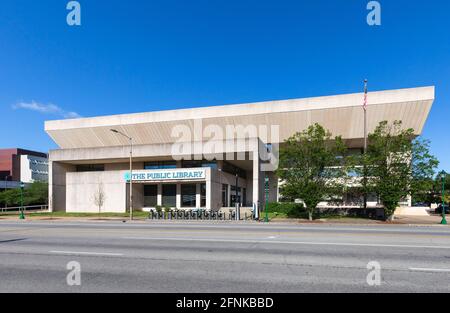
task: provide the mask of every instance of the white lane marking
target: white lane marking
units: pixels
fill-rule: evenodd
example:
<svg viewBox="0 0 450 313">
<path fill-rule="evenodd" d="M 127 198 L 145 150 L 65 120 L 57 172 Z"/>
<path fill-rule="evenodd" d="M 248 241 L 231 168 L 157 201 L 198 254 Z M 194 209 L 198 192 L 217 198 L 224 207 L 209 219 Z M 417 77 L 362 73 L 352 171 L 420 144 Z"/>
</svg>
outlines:
<svg viewBox="0 0 450 313">
<path fill-rule="evenodd" d="M 61 254 L 68 254 L 81 255 L 85 255 L 110 256 L 123 256 L 123 254 L 119 253 L 113 253 L 95 252 L 91 252 L 73 251 L 58 251 L 54 250 L 56 251 L 49 251 L 50 253 Z"/>
<path fill-rule="evenodd" d="M 251 240 L 229 239 L 221 239 L 199 238 L 185 238 L 163 237 L 121 237 L 122 239 L 139 240 L 156 240 L 179 241 L 192 241 L 215 242 L 224 242 L 247 243 L 272 243 L 287 244 L 310 245 L 319 245 L 342 246 L 353 246 L 376 247 L 382 247 L 405 248 L 415 248 L 422 249 L 426 248 L 431 249 L 450 249 L 450 246 L 438 246 L 416 245 L 385 244 L 346 243 L 328 242 L 314 242 L 292 241 L 270 240 Z"/>
<path fill-rule="evenodd" d="M 409 268 L 409 270 L 414 271 L 431 272 L 449 272 L 450 274 L 450 269 L 446 269 L 430 268 Z"/>
<path fill-rule="evenodd" d="M 117 220 L 117 223 L 90 221 L 82 221 L 75 223 L 69 223 L 59 222 L 49 223 L 38 221 L 32 221 L 30 225 L 53 226 L 88 226 L 98 225 L 110 227 L 112 228 L 117 226 L 130 227 L 137 227 L 148 226 L 158 228 L 166 228 L 183 226 L 189 228 L 237 228 L 235 227 L 258 229 L 264 230 L 271 229 L 304 230 L 337 230 L 369 232 L 410 232 L 413 230 L 418 232 L 416 233 L 426 233 L 439 231 L 445 233 L 450 232 L 450 228 L 443 225 L 433 225 L 420 227 L 412 227 L 409 225 L 399 225 L 395 227 L 401 227 L 404 229 L 388 229 L 395 226 L 383 225 L 367 226 L 367 228 L 349 227 L 337 227 L 325 225 L 319 227 L 311 226 L 305 226 L 304 224 L 296 225 L 274 225 L 256 224 L 235 224 L 229 225 L 217 223 L 210 225 L 195 224 L 187 222 L 172 222 L 171 224 L 162 222 L 158 223 L 123 224 L 121 220 Z M 0 221 L 1 226 L 12 223 L 8 221 Z M 17 223 L 12 224 L 17 226 Z"/>
</svg>

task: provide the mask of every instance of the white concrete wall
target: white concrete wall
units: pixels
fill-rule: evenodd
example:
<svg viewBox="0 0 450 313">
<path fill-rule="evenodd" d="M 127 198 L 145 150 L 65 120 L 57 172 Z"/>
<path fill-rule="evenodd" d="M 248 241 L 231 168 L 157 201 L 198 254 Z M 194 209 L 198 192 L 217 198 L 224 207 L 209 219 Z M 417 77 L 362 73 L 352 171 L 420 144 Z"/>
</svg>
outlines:
<svg viewBox="0 0 450 313">
<path fill-rule="evenodd" d="M 112 212 L 121 213 L 126 212 L 126 207 L 127 201 L 126 196 L 127 194 L 122 171 L 105 171 L 103 172 L 71 172 L 67 173 L 66 182 L 66 212 L 86 212 L 95 213 L 99 210 L 94 201 L 94 196 L 102 184 L 105 195 L 105 202 L 100 212 Z M 139 195 L 138 190 L 140 186 L 132 189 L 137 193 L 135 200 Z"/>
</svg>

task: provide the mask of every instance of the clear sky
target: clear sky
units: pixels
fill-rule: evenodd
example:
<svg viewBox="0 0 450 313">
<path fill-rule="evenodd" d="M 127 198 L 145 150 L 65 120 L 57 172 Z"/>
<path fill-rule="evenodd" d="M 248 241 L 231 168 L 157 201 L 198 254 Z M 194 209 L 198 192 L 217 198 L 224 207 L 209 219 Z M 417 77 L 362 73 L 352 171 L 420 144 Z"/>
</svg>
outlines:
<svg viewBox="0 0 450 313">
<path fill-rule="evenodd" d="M 81 26 L 68 26 L 66 22 L 66 0 L 2 0 L 0 4 L 0 100 L 1 132 L 0 147 L 21 147 L 45 151 L 57 147 L 44 132 L 44 120 L 78 116 L 90 116 L 237 103 L 361 92 L 363 78 L 369 78 L 369 90 L 392 89 L 436 85 L 436 99 L 422 135 L 432 141 L 432 151 L 441 161 L 441 167 L 450 172 L 450 109 L 450 2 L 446 0 L 415 1 L 409 0 L 381 0 L 381 26 L 369 26 L 366 22 L 368 0 L 316 0 L 312 1 L 218 0 L 147 1 L 137 0 L 81 0 Z"/>
</svg>

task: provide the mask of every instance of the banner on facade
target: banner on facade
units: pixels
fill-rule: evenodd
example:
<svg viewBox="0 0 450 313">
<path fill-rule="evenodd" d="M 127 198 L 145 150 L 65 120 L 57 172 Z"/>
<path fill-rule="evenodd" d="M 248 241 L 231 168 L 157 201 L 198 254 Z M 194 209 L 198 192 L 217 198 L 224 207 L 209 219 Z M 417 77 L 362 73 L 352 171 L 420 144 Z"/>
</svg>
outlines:
<svg viewBox="0 0 450 313">
<path fill-rule="evenodd" d="M 176 180 L 199 180 L 206 179 L 206 169 L 202 168 L 196 169 L 184 169 L 162 170 L 137 170 L 132 172 L 132 178 L 133 182 L 138 181 L 153 181 Z M 126 182 L 130 180 L 130 172 L 126 172 L 124 176 Z"/>
</svg>

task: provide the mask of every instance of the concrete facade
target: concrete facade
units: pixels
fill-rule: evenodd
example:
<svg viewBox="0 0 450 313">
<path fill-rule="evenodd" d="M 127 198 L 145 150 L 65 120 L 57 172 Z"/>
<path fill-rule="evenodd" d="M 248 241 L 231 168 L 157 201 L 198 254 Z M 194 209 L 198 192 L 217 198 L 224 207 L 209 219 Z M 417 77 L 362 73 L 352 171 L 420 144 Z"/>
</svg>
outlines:
<svg viewBox="0 0 450 313">
<path fill-rule="evenodd" d="M 235 181 L 238 172 L 239 203 L 245 207 L 262 209 L 265 201 L 265 178 L 269 178 L 268 201 L 278 201 L 278 180 L 274 173 L 273 155 L 280 144 L 296 132 L 303 130 L 313 123 L 319 123 L 336 135 L 341 135 L 349 148 L 360 150 L 363 145 L 362 93 L 345 95 L 211 107 L 53 121 L 45 122 L 45 130 L 61 148 L 50 151 L 49 187 L 50 211 L 95 212 L 99 210 L 93 199 L 100 186 L 104 189 L 106 197 L 102 212 L 125 212 L 128 207 L 129 186 L 125 177 L 129 171 L 130 140 L 110 130 L 116 130 L 133 139 L 133 170 L 151 178 L 161 171 L 190 173 L 205 165 L 207 175 L 203 179 L 133 180 L 133 207 L 137 210 L 147 210 L 171 202 L 171 207 L 188 208 L 181 203 L 188 203 L 211 210 L 225 209 L 232 206 L 236 194 Z M 380 121 L 402 120 L 405 127 L 413 127 L 416 135 L 420 135 L 434 99 L 434 87 L 417 88 L 374 92 L 368 94 L 368 131 L 372 132 Z M 237 134 L 238 139 L 217 136 L 218 132 Z M 190 131 L 191 136 L 179 136 L 178 129 Z M 182 144 L 184 149 L 173 149 L 178 144 Z M 185 195 L 181 190 L 190 190 Z M 147 185 L 156 185 L 156 187 L 143 187 Z M 171 168 L 164 168 L 169 163 Z"/>
</svg>

